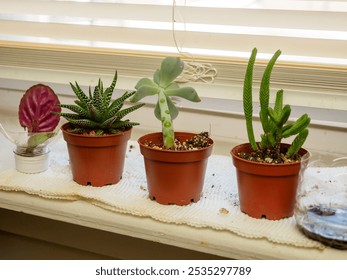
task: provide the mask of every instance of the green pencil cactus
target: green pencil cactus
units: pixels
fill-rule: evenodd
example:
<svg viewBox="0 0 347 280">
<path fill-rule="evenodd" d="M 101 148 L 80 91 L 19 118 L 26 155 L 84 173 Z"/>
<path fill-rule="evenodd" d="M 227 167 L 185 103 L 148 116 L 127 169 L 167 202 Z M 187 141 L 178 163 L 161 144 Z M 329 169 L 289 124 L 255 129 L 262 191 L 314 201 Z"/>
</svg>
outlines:
<svg viewBox="0 0 347 280">
<path fill-rule="evenodd" d="M 196 91 L 191 87 L 184 87 L 180 88 L 174 80 L 180 75 L 184 67 L 184 63 L 180 58 L 172 57 L 167 57 L 162 61 L 160 69 L 156 70 L 152 81 L 148 78 L 143 78 L 139 80 L 135 87 L 137 91 L 130 100 L 132 102 L 136 102 L 147 96 L 156 95 L 159 97 L 154 112 L 157 119 L 161 121 L 164 145 L 166 149 L 173 149 L 175 145 L 174 142 L 174 134 L 173 121 L 178 115 L 178 110 L 170 98 L 173 96 L 177 96 L 193 102 L 199 102 L 200 99 Z"/>
<path fill-rule="evenodd" d="M 295 135 L 295 137 L 289 148 L 286 152 L 286 157 L 293 158 L 297 153 L 305 142 L 309 132 L 307 128 L 310 122 L 310 119 L 306 113 L 292 123 L 286 124 L 291 114 L 291 109 L 290 105 L 283 105 L 283 90 L 279 90 L 276 95 L 274 107 L 273 108 L 269 107 L 270 87 L 270 81 L 272 70 L 276 61 L 282 52 L 279 50 L 275 53 L 267 65 L 262 77 L 259 94 L 260 108 L 260 120 L 262 125 L 263 131 L 260 142 L 256 142 L 254 135 L 252 119 L 253 110 L 252 93 L 253 71 L 257 52 L 257 48 L 254 48 L 248 63 L 244 81 L 243 96 L 244 115 L 245 115 L 248 138 L 253 151 L 266 153 L 270 150 L 280 151 L 280 144 L 283 138 L 287 138 Z"/>
<path fill-rule="evenodd" d="M 72 89 L 79 100 L 74 100 L 75 104 L 58 104 L 59 107 L 68 109 L 74 113 L 57 113 L 66 119 L 71 125 L 70 132 L 78 134 L 100 135 L 107 134 L 115 134 L 125 129 L 140 124 L 123 119 L 126 115 L 142 107 L 145 104 L 138 104 L 128 108 L 122 109 L 125 101 L 136 93 L 134 91 L 130 92 L 126 92 L 120 97 L 114 100 L 111 99 L 117 80 L 117 71 L 116 71 L 111 85 L 104 90 L 103 83 L 100 78 L 93 92 L 89 86 L 89 95 L 84 93 L 77 82 L 74 84 L 70 83 Z"/>
</svg>

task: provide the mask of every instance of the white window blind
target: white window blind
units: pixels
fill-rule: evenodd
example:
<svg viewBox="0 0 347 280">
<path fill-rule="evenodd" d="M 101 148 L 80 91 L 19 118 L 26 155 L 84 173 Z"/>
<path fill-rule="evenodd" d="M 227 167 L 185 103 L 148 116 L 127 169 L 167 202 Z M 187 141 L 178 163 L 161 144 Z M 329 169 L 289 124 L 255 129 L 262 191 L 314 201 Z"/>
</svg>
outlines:
<svg viewBox="0 0 347 280">
<path fill-rule="evenodd" d="M 180 55 L 187 59 L 211 63 L 213 71 L 207 74 L 207 81 L 215 73 L 214 87 L 201 90 L 203 96 L 220 98 L 241 99 L 240 90 L 247 60 L 253 47 L 258 47 L 259 71 L 255 78 L 255 82 L 259 82 L 260 72 L 263 68 L 262 59 L 269 59 L 277 49 L 282 49 L 282 54 L 273 75 L 273 85 L 291 90 L 292 104 L 343 109 L 347 107 L 347 0 L 328 1 L 318 0 L 212 0 L 88 0 L 10 0 L 0 0 L 0 64 L 4 66 L 62 70 L 111 74 L 115 65 L 124 76 L 140 77 L 150 75 L 157 66 L 160 57 L 168 55 Z M 230 86 L 238 87 L 233 95 Z"/>
<path fill-rule="evenodd" d="M 1 0 L 0 23 L 1 30 L 0 39 L 5 41 L 24 42 L 70 46 L 101 48 L 139 52 L 160 53 L 177 53 L 176 44 L 180 52 L 195 56 L 225 58 L 248 57 L 252 48 L 256 46 L 260 53 L 270 55 L 279 48 L 283 51 L 282 61 L 347 66 L 347 1 L 260 0 L 196 1 L 192 0 L 180 1 L 110 1 L 69 1 Z"/>
</svg>

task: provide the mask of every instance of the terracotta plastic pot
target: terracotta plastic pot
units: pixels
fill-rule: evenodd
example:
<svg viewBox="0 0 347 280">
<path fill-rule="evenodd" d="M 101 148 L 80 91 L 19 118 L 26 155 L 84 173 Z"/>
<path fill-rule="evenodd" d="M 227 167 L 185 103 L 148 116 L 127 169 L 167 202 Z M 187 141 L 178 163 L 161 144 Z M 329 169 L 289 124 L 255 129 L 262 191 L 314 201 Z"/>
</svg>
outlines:
<svg viewBox="0 0 347 280">
<path fill-rule="evenodd" d="M 237 155 L 241 152 L 252 152 L 251 146 L 247 143 L 236 146 L 231 150 L 231 154 L 236 171 L 238 187 L 238 191 L 241 211 L 255 218 L 265 218 L 271 220 L 276 220 L 293 216 L 299 178 L 299 174 L 301 166 L 301 162 L 297 162 L 281 164 L 260 163 L 242 159 Z M 298 153 L 302 156 L 309 152 L 302 148 Z M 286 143 L 281 145 L 288 146 Z"/>
<path fill-rule="evenodd" d="M 140 150 L 144 158 L 145 167 L 149 197 L 161 204 L 166 204 L 186 205 L 190 203 L 199 201 L 202 192 L 208 159 L 212 152 L 213 140 L 210 139 L 211 146 L 202 149 L 189 151 L 175 151 L 154 149 L 143 144 L 151 140 L 154 144 L 163 145 L 162 133 L 153 133 L 142 136 L 138 141 L 140 146 Z M 176 132 L 175 137 L 181 141 L 189 139 L 195 135 L 194 133 Z"/>
<path fill-rule="evenodd" d="M 124 165 L 127 143 L 131 135 L 131 128 L 121 133 L 102 136 L 89 136 L 78 134 L 69 133 L 66 129 L 69 127 L 69 123 L 62 125 L 63 136 L 67 144 L 73 178 L 73 180 L 82 185 L 89 185 L 97 187 L 111 184 L 115 184 L 119 182 L 122 176 Z"/>
</svg>

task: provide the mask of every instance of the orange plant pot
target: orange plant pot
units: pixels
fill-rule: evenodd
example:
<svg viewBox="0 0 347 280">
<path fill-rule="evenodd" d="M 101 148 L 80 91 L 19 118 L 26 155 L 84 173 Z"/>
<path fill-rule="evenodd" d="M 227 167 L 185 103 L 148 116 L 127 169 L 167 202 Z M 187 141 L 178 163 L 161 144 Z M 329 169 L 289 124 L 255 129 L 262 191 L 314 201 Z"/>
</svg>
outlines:
<svg viewBox="0 0 347 280">
<path fill-rule="evenodd" d="M 248 143 L 236 146 L 231 150 L 231 154 L 236 171 L 240 206 L 241 211 L 254 218 L 265 218 L 271 220 L 278 220 L 284 218 L 290 217 L 294 214 L 294 209 L 301 165 L 301 162 L 297 162 L 281 164 L 272 164 L 255 162 L 243 159 L 237 155 L 241 152 L 250 153 L 252 150 Z M 309 152 L 302 148 L 298 153 L 302 156 Z M 290 146 L 287 144 L 281 144 L 284 146 Z"/>
<path fill-rule="evenodd" d="M 213 140 L 210 138 L 210 146 L 199 150 L 183 151 L 160 150 L 148 147 L 144 143 L 150 141 L 161 146 L 163 142 L 162 133 L 152 133 L 143 136 L 138 139 L 140 150 L 144 158 L 145 167 L 149 197 L 161 204 L 166 204 L 186 205 L 192 202 L 196 202 L 200 200 L 203 187 L 208 158 L 212 154 Z M 181 141 L 189 139 L 195 135 L 194 133 L 176 132 L 175 137 Z"/>
<path fill-rule="evenodd" d="M 63 136 L 67 144 L 73 178 L 74 181 L 82 185 L 91 185 L 96 187 L 100 187 L 106 185 L 118 183 L 122 176 L 124 165 L 127 143 L 130 138 L 132 128 L 117 134 L 98 136 L 89 136 L 78 134 L 74 134 L 67 131 L 69 123 L 62 125 Z"/>
</svg>

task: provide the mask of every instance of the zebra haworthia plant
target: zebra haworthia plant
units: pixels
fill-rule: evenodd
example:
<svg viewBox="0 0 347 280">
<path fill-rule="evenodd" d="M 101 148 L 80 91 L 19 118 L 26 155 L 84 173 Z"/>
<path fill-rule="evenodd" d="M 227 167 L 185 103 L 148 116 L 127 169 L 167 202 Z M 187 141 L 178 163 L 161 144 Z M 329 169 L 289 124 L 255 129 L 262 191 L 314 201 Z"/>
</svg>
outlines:
<svg viewBox="0 0 347 280">
<path fill-rule="evenodd" d="M 78 99 L 73 102 L 76 104 L 59 104 L 60 108 L 65 108 L 73 112 L 71 113 L 59 113 L 59 115 L 65 118 L 71 125 L 69 132 L 80 134 L 98 135 L 111 134 L 115 134 L 123 130 L 140 124 L 129 120 L 122 120 L 126 115 L 142 107 L 145 104 L 139 104 L 123 109 L 124 102 L 129 98 L 135 94 L 135 91 L 130 92 L 126 91 L 123 95 L 112 101 L 112 97 L 117 81 L 117 70 L 110 86 L 104 89 L 103 83 L 100 78 L 92 93 L 91 87 L 89 87 L 89 95 L 85 94 L 77 82 L 74 84 L 70 83 L 72 89 Z"/>
<path fill-rule="evenodd" d="M 157 119 L 161 121 L 164 145 L 166 149 L 174 149 L 175 145 L 174 138 L 173 120 L 178 116 L 178 110 L 170 98 L 173 96 L 177 96 L 193 102 L 199 102 L 200 99 L 196 91 L 191 87 L 179 87 L 175 80 L 182 72 L 184 68 L 184 63 L 180 58 L 174 57 L 166 57 L 161 63 L 160 69 L 156 70 L 153 76 L 153 80 L 147 78 L 143 78 L 139 80 L 135 87 L 137 91 L 131 99 L 130 102 L 136 102 L 147 96 L 156 95 L 158 96 L 158 100 L 154 112 Z"/>
<path fill-rule="evenodd" d="M 253 110 L 252 95 L 253 71 L 257 52 L 257 48 L 254 48 L 248 63 L 244 81 L 243 96 L 244 115 L 245 115 L 248 138 L 251 146 L 254 151 L 258 151 L 279 150 L 282 139 L 294 136 L 296 137 L 294 139 L 286 153 L 287 158 L 294 158 L 306 140 L 309 132 L 307 128 L 310 122 L 310 119 L 307 114 L 304 114 L 293 123 L 286 124 L 291 114 L 291 109 L 290 105 L 283 105 L 283 90 L 279 90 L 276 95 L 274 107 L 272 109 L 269 105 L 270 87 L 270 79 L 272 71 L 276 61 L 282 52 L 279 49 L 272 57 L 264 71 L 261 82 L 259 95 L 260 107 L 260 119 L 264 133 L 261 136 L 261 141 L 257 143 L 254 136 L 252 117 Z"/>
</svg>

